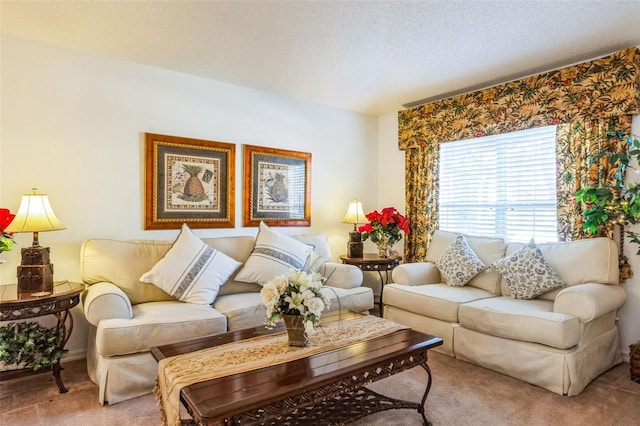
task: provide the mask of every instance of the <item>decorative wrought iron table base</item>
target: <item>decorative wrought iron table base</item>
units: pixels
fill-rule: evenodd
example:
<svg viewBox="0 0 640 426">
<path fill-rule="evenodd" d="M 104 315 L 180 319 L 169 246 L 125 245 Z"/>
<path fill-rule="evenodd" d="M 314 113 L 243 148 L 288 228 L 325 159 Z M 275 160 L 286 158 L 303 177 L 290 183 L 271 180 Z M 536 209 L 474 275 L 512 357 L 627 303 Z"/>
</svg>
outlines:
<svg viewBox="0 0 640 426">
<path fill-rule="evenodd" d="M 432 382 L 431 372 L 426 362 L 426 351 L 404 359 L 396 359 L 383 366 L 379 366 L 354 374 L 348 378 L 339 380 L 328 385 L 293 396 L 257 409 L 247 411 L 222 421 L 222 425 L 269 425 L 273 426 L 290 425 L 343 425 L 377 412 L 394 409 L 415 409 L 421 415 L 425 426 L 432 426 L 426 416 L 424 407 Z M 429 374 L 426 388 L 420 402 L 406 401 L 389 397 L 370 390 L 364 385 L 419 365 Z M 199 425 L 203 424 L 193 420 L 183 420 L 181 425 Z"/>
<path fill-rule="evenodd" d="M 16 284 L 6 285 L 6 289 L 14 290 L 5 292 L 0 299 L 0 321 L 22 320 L 49 315 L 55 316 L 57 320 L 55 331 L 60 340 L 59 349 L 64 348 L 73 330 L 73 317 L 69 310 L 79 304 L 81 292 L 86 288 L 83 284 L 64 281 L 56 284 L 53 293 L 40 296 L 36 294 L 18 294 Z M 58 361 L 50 367 L 35 371 L 29 368 L 0 371 L 0 381 L 52 371 L 60 393 L 69 392 L 62 380 L 61 373 L 63 369 Z"/>
<path fill-rule="evenodd" d="M 431 426 L 424 412 L 424 406 L 417 402 L 395 399 L 378 393 L 367 388 L 363 387 L 351 393 L 341 395 L 332 399 L 324 401 L 319 405 L 303 408 L 282 418 L 270 421 L 265 425 L 343 425 L 356 420 L 378 412 L 394 409 L 415 409 L 422 415 L 425 426 Z M 237 424 L 245 424 L 240 420 Z"/>
</svg>

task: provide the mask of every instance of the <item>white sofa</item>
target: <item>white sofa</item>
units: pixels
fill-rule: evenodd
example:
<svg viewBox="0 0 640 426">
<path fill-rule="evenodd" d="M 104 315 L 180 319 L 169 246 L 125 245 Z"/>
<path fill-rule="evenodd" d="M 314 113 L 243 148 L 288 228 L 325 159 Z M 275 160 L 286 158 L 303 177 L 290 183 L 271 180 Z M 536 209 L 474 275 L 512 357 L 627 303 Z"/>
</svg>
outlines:
<svg viewBox="0 0 640 426">
<path fill-rule="evenodd" d="M 99 402 L 112 404 L 151 392 L 157 375 L 157 364 L 149 351 L 152 347 L 243 328 L 264 325 L 265 311 L 260 299 L 260 286 L 254 283 L 235 281 L 239 268 L 223 286 L 212 305 L 179 302 L 153 285 L 140 282 L 140 277 L 157 263 L 172 246 L 173 241 L 91 239 L 84 242 L 81 249 L 81 272 L 83 281 L 89 286 L 83 297 L 84 313 L 90 325 L 87 353 L 87 365 L 89 376 L 99 387 Z M 318 271 L 328 278 L 324 290 L 331 300 L 330 310 L 344 309 L 365 312 L 374 307 L 372 289 L 362 286 L 362 273 L 357 267 L 330 262 L 319 265 Z M 253 251 L 256 238 L 248 236 L 202 239 L 205 243 L 236 260 L 244 263 Z M 318 233 L 292 237 L 314 247 L 314 253 L 325 260 L 332 259 L 326 236 Z"/>
<path fill-rule="evenodd" d="M 563 395 L 577 395 L 596 377 L 621 361 L 616 312 L 625 302 L 625 292 L 618 284 L 618 256 L 616 244 L 607 238 L 595 238 L 570 242 L 539 244 L 544 259 L 564 282 L 566 287 L 547 292 L 532 300 L 514 299 L 502 276 L 493 267 L 481 272 L 463 287 L 453 287 L 444 283 L 434 262 L 457 237 L 456 233 L 435 231 L 424 262 L 398 265 L 391 274 L 393 283 L 384 287 L 384 317 L 443 338 L 445 343 L 435 350 L 502 373 Z M 468 244 L 484 264 L 488 265 L 515 252 L 524 244 L 508 243 L 501 239 L 465 236 Z"/>
</svg>

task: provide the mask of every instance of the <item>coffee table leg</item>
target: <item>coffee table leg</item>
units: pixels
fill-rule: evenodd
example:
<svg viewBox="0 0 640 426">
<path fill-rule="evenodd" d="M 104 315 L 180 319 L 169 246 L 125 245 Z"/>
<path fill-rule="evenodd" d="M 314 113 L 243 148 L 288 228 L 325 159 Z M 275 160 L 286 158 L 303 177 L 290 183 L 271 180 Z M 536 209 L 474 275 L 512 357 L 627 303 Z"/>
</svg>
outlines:
<svg viewBox="0 0 640 426">
<path fill-rule="evenodd" d="M 427 363 L 425 363 L 420 365 L 424 368 L 428 375 L 428 379 L 426 388 L 424 394 L 422 398 L 421 405 L 418 409 L 418 411 L 421 415 L 423 419 L 424 425 L 431 426 L 431 423 L 427 419 L 425 413 L 425 406 L 426 400 L 430 390 L 432 382 L 432 375 L 429 367 Z"/>
</svg>

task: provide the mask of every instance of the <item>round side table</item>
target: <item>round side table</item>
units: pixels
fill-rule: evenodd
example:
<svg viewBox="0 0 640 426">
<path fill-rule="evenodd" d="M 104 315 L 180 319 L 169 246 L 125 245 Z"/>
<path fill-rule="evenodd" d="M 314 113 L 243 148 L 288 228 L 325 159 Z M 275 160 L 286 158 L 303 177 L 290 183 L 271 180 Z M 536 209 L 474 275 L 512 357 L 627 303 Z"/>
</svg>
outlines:
<svg viewBox="0 0 640 426">
<path fill-rule="evenodd" d="M 346 255 L 341 255 L 340 258 L 343 264 L 349 264 L 357 267 L 366 272 L 368 271 L 377 272 L 380 279 L 381 285 L 379 301 L 375 302 L 374 303 L 379 305 L 380 315 L 382 318 L 384 309 L 383 298 L 384 285 L 389 282 L 389 271 L 391 271 L 399 264 L 402 259 L 402 256 L 396 256 L 384 258 L 375 253 L 364 253 L 362 257 L 355 258 L 351 258 Z"/>
<path fill-rule="evenodd" d="M 64 349 L 73 329 L 73 316 L 68 312 L 71 308 L 79 303 L 80 295 L 85 289 L 85 284 L 62 281 L 54 284 L 53 293 L 41 295 L 37 293 L 18 293 L 16 284 L 0 285 L 0 321 L 22 320 L 47 315 L 54 315 L 57 320 L 56 331 L 60 337 L 60 349 Z M 32 374 L 49 371 L 45 369 L 34 371 L 24 367 L 24 369 L 4 371 L 0 372 L 0 380 L 7 380 Z M 60 393 L 68 392 L 64 385 L 60 374 L 61 370 L 59 361 L 51 367 Z"/>
</svg>

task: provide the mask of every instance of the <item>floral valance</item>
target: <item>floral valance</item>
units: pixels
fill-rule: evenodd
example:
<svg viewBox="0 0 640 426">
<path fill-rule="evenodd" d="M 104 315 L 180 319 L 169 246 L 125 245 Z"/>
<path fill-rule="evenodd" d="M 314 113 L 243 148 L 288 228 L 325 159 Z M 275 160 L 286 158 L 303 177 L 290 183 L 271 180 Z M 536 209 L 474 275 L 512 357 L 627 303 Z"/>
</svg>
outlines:
<svg viewBox="0 0 640 426">
<path fill-rule="evenodd" d="M 591 120 L 640 113 L 640 49 L 631 47 L 602 58 L 493 87 L 487 89 L 442 100 L 398 112 L 399 134 L 399 148 L 403 150 L 426 146 L 436 143 L 515 131 L 538 126 Z"/>
</svg>

